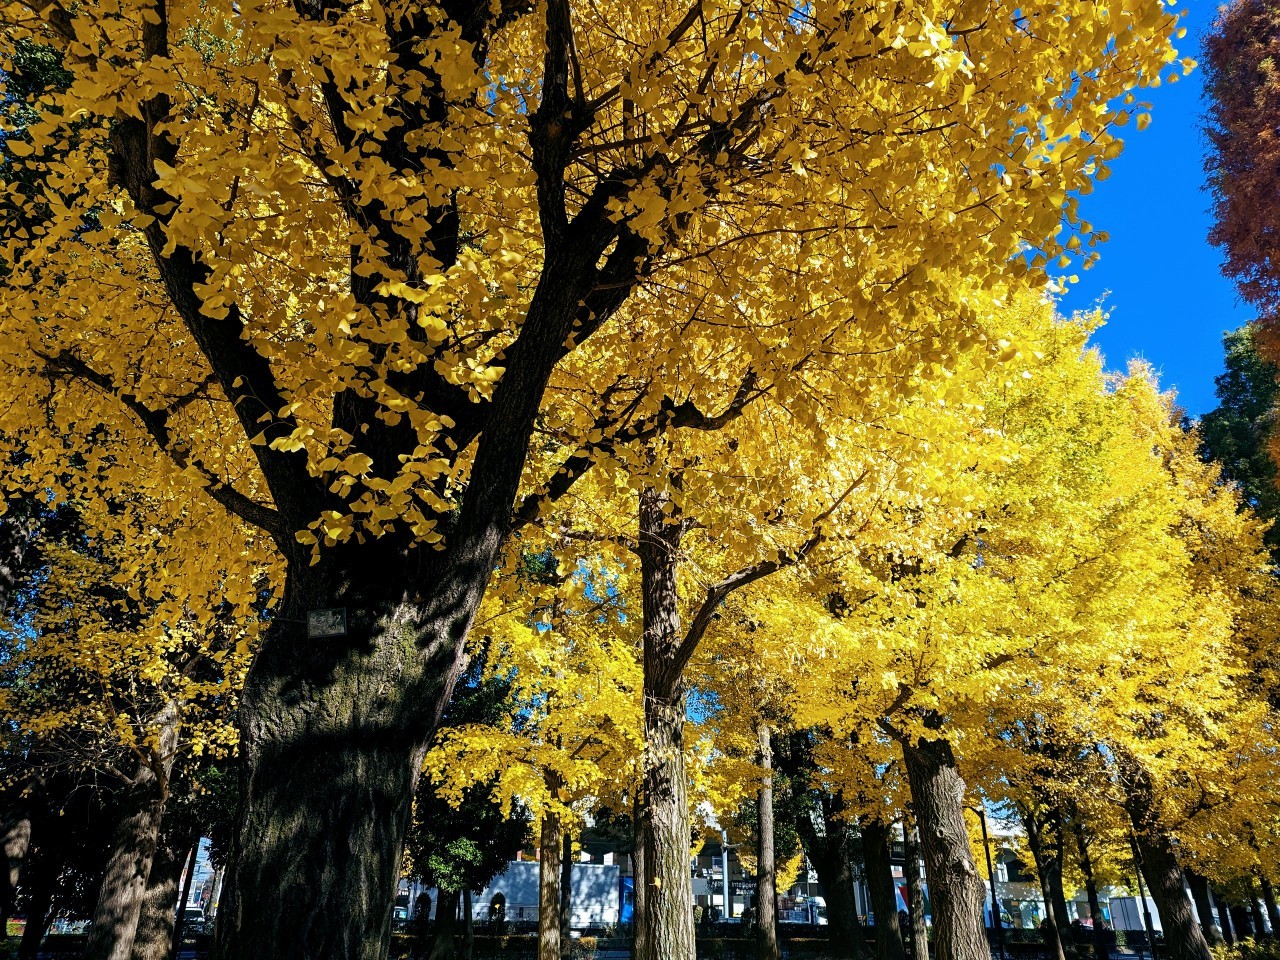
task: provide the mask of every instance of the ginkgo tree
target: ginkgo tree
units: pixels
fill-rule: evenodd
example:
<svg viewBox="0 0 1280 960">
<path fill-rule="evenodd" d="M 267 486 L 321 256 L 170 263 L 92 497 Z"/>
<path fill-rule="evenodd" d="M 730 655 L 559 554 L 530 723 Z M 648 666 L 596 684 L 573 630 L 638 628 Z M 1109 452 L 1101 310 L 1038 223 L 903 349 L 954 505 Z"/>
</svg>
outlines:
<svg viewBox="0 0 1280 960">
<path fill-rule="evenodd" d="M 243 535 L 222 525 L 220 511 L 194 510 L 176 518 L 139 496 L 126 503 L 58 502 L 56 489 L 39 508 L 46 519 L 27 558 L 26 577 L 0 623 L 0 713 L 5 725 L 5 746 L 36 779 L 45 763 L 81 778 L 84 790 L 99 790 L 112 797 L 105 862 L 85 955 L 90 960 L 125 960 L 166 951 L 173 924 L 139 934 L 139 920 L 146 905 L 152 868 L 173 796 L 194 791 L 193 776 L 202 756 L 226 757 L 235 748 L 234 706 L 264 607 L 272 596 L 254 585 L 266 582 L 271 557 L 265 555 L 259 577 L 228 584 L 207 568 L 203 579 L 165 550 L 190 535 L 226 556 Z M 179 898 L 175 879 L 158 909 L 172 916 Z M 156 537 L 155 517 L 187 528 L 170 530 L 171 537 Z M 194 552 L 186 556 L 199 568 L 209 559 Z M 111 516 L 94 516 L 103 506 Z"/>
<path fill-rule="evenodd" d="M 904 495 L 886 497 L 883 507 L 899 524 L 899 540 L 881 554 L 854 555 L 831 571 L 826 589 L 841 601 L 825 604 L 833 618 L 829 656 L 862 664 L 859 673 L 820 672 L 800 722 L 832 730 L 837 740 L 867 745 L 887 738 L 899 754 L 921 833 L 939 952 L 946 957 L 986 957 L 982 915 L 984 895 L 962 810 L 967 791 L 961 772 L 966 737 L 980 735 L 995 704 L 1020 692 L 1077 682 L 1078 665 L 1104 655 L 1135 622 L 1170 623 L 1156 589 L 1179 557 L 1166 475 L 1131 396 L 1152 394 L 1144 376 L 1130 377 L 1119 390 L 1110 388 L 1097 355 L 1082 351 L 1089 325 L 1057 322 L 1050 304 L 1028 297 L 1012 304 L 1004 319 L 1019 332 L 1020 359 L 988 375 L 963 405 L 921 407 L 921 424 L 953 422 L 950 447 L 940 441 L 933 463 L 964 466 L 914 472 Z"/>
<path fill-rule="evenodd" d="M 510 684 L 507 710 L 490 722 L 459 725 L 444 730 L 425 758 L 425 770 L 437 793 L 455 805 L 476 788 L 486 788 L 505 811 L 518 802 L 536 821 L 539 851 L 539 958 L 557 960 L 568 945 L 561 943 L 563 882 L 571 879 L 560 859 L 590 808 L 605 804 L 614 809 L 634 807 L 643 743 L 640 663 L 634 633 L 616 629 L 622 622 L 616 583 L 621 571 L 593 570 L 584 565 L 569 575 L 549 577 L 540 591 L 527 576 L 500 577 L 498 588 L 483 603 L 472 642 L 484 646 L 486 672 Z M 543 563 L 555 561 L 544 553 Z"/>
<path fill-rule="evenodd" d="M 689 2 L 576 4 L 572 0 L 396 3 L 11 0 L 0 14 L 7 44 L 29 38 L 56 49 L 70 81 L 36 99 L 33 121 L 4 143 L 13 160 L 13 210 L 0 233 L 6 407 L 0 428 L 32 452 L 11 468 L 32 489 L 45 482 L 47 436 L 56 429 L 93 449 L 102 430 L 129 442 L 112 468 L 84 474 L 102 499 L 144 476 L 169 504 L 205 499 L 257 529 L 284 560 L 283 602 L 254 658 L 239 710 L 246 812 L 224 896 L 220 948 L 226 957 L 377 957 L 386 949 L 403 826 L 423 752 L 448 696 L 472 620 L 504 539 L 572 485 L 600 454 L 662 431 L 717 423 L 768 391 L 799 407 L 814 397 L 796 367 L 838 368 L 829 394 L 850 409 L 980 335 L 955 276 L 983 284 L 1087 251 L 1099 237 L 1073 200 L 1121 149 L 1114 130 L 1131 116 L 1117 101 L 1173 64 L 1176 17 L 1158 0 L 1113 5 L 884 3 Z M 346 608 L 345 635 L 308 637 L 309 611 Z M 530 438 L 545 429 L 568 454 L 526 470 Z M 334 831 L 346 836 L 349 857 L 330 856 Z"/>
</svg>

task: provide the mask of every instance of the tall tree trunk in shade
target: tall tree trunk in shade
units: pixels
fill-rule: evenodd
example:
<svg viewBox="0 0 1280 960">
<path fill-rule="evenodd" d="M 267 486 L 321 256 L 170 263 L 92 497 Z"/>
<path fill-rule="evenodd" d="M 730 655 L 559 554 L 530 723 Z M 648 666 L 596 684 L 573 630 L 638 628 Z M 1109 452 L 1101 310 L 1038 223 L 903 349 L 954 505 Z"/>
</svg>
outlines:
<svg viewBox="0 0 1280 960">
<path fill-rule="evenodd" d="M 1210 890 L 1216 906 L 1224 939 L 1227 946 L 1234 946 L 1236 942 L 1236 934 L 1232 919 L 1230 907 L 1226 900 L 1210 885 Z"/>
<path fill-rule="evenodd" d="M 1077 813 L 1075 818 L 1074 832 L 1076 837 L 1078 862 L 1084 878 L 1092 923 L 1092 936 L 1096 960 L 1108 960 L 1109 948 L 1106 931 L 1103 926 L 1103 919 L 1092 860 L 1083 826 Z"/>
<path fill-rule="evenodd" d="M 984 919 L 985 891 L 975 863 L 964 817 L 965 784 L 960 774 L 949 742 L 944 739 L 911 741 L 899 740 L 910 787 L 913 808 L 918 822 L 932 909 L 934 944 L 937 960 L 990 960 L 990 948 L 987 940 Z"/>
<path fill-rule="evenodd" d="M 561 960 L 561 863 L 563 852 L 563 833 L 561 820 L 558 814 L 548 811 L 543 816 L 540 833 L 538 854 L 539 858 L 539 895 L 538 960 Z"/>
<path fill-rule="evenodd" d="M 924 898 L 924 887 L 921 876 L 921 857 L 919 831 L 913 815 L 904 826 L 904 848 L 908 898 L 908 913 L 910 933 L 909 944 L 912 960 L 930 960 Z"/>
<path fill-rule="evenodd" d="M 52 861 L 48 855 L 36 852 L 24 870 L 23 881 L 27 894 L 27 922 L 18 946 L 17 960 L 36 960 L 48 925 L 61 865 Z"/>
<path fill-rule="evenodd" d="M 437 896 L 436 915 L 430 952 L 427 960 L 455 960 L 457 954 L 456 945 L 459 906 L 461 897 L 459 892 L 439 890 Z"/>
<path fill-rule="evenodd" d="M 574 861 L 573 852 L 573 838 L 568 830 L 563 830 L 563 848 L 561 860 L 560 895 L 560 947 L 562 957 L 568 957 L 571 951 L 572 903 L 572 888 Z"/>
<path fill-rule="evenodd" d="M 756 939 L 758 960 L 780 960 L 777 924 L 776 872 L 773 785 L 773 753 L 770 729 L 765 723 L 758 727 L 759 760 L 764 772 L 757 798 L 757 890 Z"/>
<path fill-rule="evenodd" d="M 1272 932 L 1272 937 L 1280 937 L 1280 907 L 1277 902 L 1274 888 L 1264 872 L 1259 871 L 1258 876 L 1262 894 Z"/>
<path fill-rule="evenodd" d="M 1171 838 L 1160 822 L 1156 812 L 1153 785 L 1145 769 L 1133 757 L 1117 752 L 1120 767 L 1125 785 L 1125 807 L 1133 827 L 1134 839 L 1142 860 L 1142 870 L 1159 913 L 1164 934 L 1166 960 L 1211 960 L 1212 955 L 1191 903 L 1185 893 L 1185 878 L 1178 862 Z"/>
<path fill-rule="evenodd" d="M 1048 878 L 1050 869 L 1047 864 L 1048 856 L 1045 849 L 1042 822 L 1035 810 L 1020 808 L 1019 813 L 1025 828 L 1029 847 L 1032 853 L 1042 892 L 1048 928 L 1048 941 L 1045 945 L 1051 956 L 1056 956 L 1057 960 L 1065 960 L 1065 952 L 1060 920 L 1055 907 L 1055 899 L 1052 894 Z"/>
<path fill-rule="evenodd" d="M 828 954 L 837 960 L 861 960 L 864 956 L 864 935 L 858 917 L 854 878 L 848 844 L 835 839 L 829 844 L 825 842 L 831 835 L 816 838 L 813 831 L 800 830 L 801 836 L 808 858 L 816 872 L 826 900 L 828 919 Z"/>
<path fill-rule="evenodd" d="M 897 900 L 892 876 L 890 827 L 880 820 L 863 820 L 861 827 L 863 855 L 867 884 L 873 906 L 875 943 L 877 960 L 905 960 L 905 951 L 897 908 Z"/>
<path fill-rule="evenodd" d="M 1266 927 L 1262 909 L 1255 884 L 1252 877 L 1248 877 L 1246 890 L 1248 897 L 1250 917 L 1256 940 L 1266 936 Z"/>
<path fill-rule="evenodd" d="M 644 753 L 645 801 L 644 830 L 648 928 L 645 960 L 695 960 L 695 935 L 692 911 L 693 898 L 690 868 L 690 832 L 685 761 L 686 688 L 678 651 L 683 640 L 676 583 L 682 524 L 668 521 L 669 499 L 648 487 L 640 496 L 638 549 L 642 578 L 645 749 Z"/>
<path fill-rule="evenodd" d="M 462 894 L 462 899 L 464 923 L 464 945 L 463 956 L 464 960 L 473 960 L 474 950 L 474 910 L 471 889 L 463 889 Z"/>
<path fill-rule="evenodd" d="M 158 717 L 158 743 L 151 755 L 139 761 L 134 779 L 126 789 L 122 815 L 114 830 L 106 867 L 86 941 L 84 960 L 130 960 L 139 922 L 147 896 L 151 867 L 159 839 L 168 791 L 168 779 L 178 742 L 179 712 L 177 703 L 169 703 Z"/>
<path fill-rule="evenodd" d="M 642 800 L 637 795 L 633 810 L 633 846 L 632 855 L 633 913 L 633 960 L 645 960 L 647 953 L 648 931 L 649 927 L 647 912 L 648 895 L 646 863 L 644 853 L 645 848 L 642 806 Z"/>
<path fill-rule="evenodd" d="M 162 836 L 153 858 L 145 897 L 132 950 L 132 960 L 169 960 L 176 955 L 174 939 L 182 873 L 190 844 L 187 837 Z"/>
<path fill-rule="evenodd" d="M 1048 832 L 1044 839 L 1044 848 L 1047 886 L 1054 906 L 1054 913 L 1060 942 L 1065 953 L 1072 956 L 1077 952 L 1071 925 L 1073 918 L 1065 896 L 1063 876 L 1066 838 L 1066 825 L 1060 810 L 1053 808 L 1049 813 L 1046 824 Z"/>
<path fill-rule="evenodd" d="M 1211 947 L 1223 945 L 1224 941 L 1222 931 L 1214 918 L 1208 881 L 1205 877 L 1192 870 L 1186 870 L 1186 876 L 1201 927 L 1207 941 Z"/>
<path fill-rule="evenodd" d="M 865 953 L 865 936 L 859 921 L 852 864 L 855 853 L 852 840 L 852 827 L 845 815 L 844 803 L 838 795 L 823 792 L 812 798 L 812 808 L 797 812 L 795 826 L 806 854 L 817 875 L 826 899 L 828 919 L 828 954 L 837 960 L 861 960 Z"/>
</svg>

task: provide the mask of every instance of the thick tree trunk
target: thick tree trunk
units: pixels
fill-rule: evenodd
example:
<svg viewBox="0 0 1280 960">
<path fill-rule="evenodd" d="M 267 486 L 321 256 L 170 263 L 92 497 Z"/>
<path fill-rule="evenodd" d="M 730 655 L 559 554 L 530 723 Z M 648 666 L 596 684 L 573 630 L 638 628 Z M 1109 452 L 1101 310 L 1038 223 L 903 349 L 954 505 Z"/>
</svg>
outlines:
<svg viewBox="0 0 1280 960">
<path fill-rule="evenodd" d="M 1084 878 L 1092 923 L 1093 944 L 1096 960 L 1108 960 L 1109 948 L 1106 932 L 1103 926 L 1103 918 L 1093 866 L 1083 826 L 1077 813 L 1074 830 L 1077 844 L 1078 863 Z"/>
<path fill-rule="evenodd" d="M 1131 758 L 1120 756 L 1126 787 L 1125 805 L 1133 825 L 1136 844 L 1142 860 L 1142 869 L 1159 912 L 1164 935 L 1166 960 L 1211 960 L 1212 954 L 1185 891 L 1183 872 L 1178 863 L 1171 840 L 1159 821 L 1155 811 L 1153 786 L 1145 770 Z"/>
<path fill-rule="evenodd" d="M 695 934 L 692 910 L 693 898 L 690 868 L 690 834 L 684 740 L 686 688 L 676 654 L 682 639 L 678 604 L 677 575 L 680 523 L 668 523 L 663 508 L 668 499 L 648 487 L 640 497 L 639 548 L 642 576 L 645 739 L 644 767 L 646 804 L 644 830 L 648 926 L 645 960 L 695 960 Z"/>
<path fill-rule="evenodd" d="M 645 860 L 648 927 L 646 945 L 649 952 L 647 960 L 694 960 L 695 934 L 692 912 L 693 897 L 690 870 L 690 832 L 683 738 L 685 713 L 684 687 L 675 698 L 645 695 L 646 749 L 645 761 L 649 803 L 646 815 Z"/>
<path fill-rule="evenodd" d="M 115 827 L 107 863 L 86 941 L 84 960 L 130 960 L 141 914 L 148 895 L 148 884 L 160 834 L 168 790 L 168 778 L 178 741 L 179 715 L 176 703 L 167 705 L 159 719 L 159 743 L 153 757 L 140 762 L 134 782 L 129 786 L 122 817 Z"/>
<path fill-rule="evenodd" d="M 425 749 L 457 677 L 463 643 L 492 565 L 490 556 L 436 570 L 431 559 L 401 548 L 389 536 L 367 544 L 329 547 L 313 567 L 305 549 L 290 557 L 284 604 L 271 624 L 249 672 L 239 708 L 242 793 L 239 829 L 221 898 L 215 956 L 223 960 L 382 960 L 389 948 L 393 901 L 411 802 Z M 324 625 L 338 636 L 308 636 L 308 611 L 345 610 L 345 635 L 337 618 Z M 429 597 L 418 598 L 404 590 L 406 567 L 416 570 L 415 580 L 434 589 Z"/>
<path fill-rule="evenodd" d="M 1193 900 L 1202 930 L 1210 946 L 1220 946 L 1224 942 L 1222 932 L 1215 920 L 1213 912 L 1209 887 L 1207 879 L 1193 870 L 1187 870 L 1186 875 L 1192 894 Z"/>
<path fill-rule="evenodd" d="M 453 960 L 456 956 L 456 939 L 459 904 L 461 896 L 459 892 L 439 890 L 438 895 L 434 928 L 431 949 L 427 960 Z"/>
<path fill-rule="evenodd" d="M 909 817 L 904 826 L 904 850 L 908 897 L 908 913 L 910 932 L 909 946 L 912 960 L 929 960 L 930 956 L 925 913 L 924 888 L 921 876 L 921 857 L 918 825 Z"/>
<path fill-rule="evenodd" d="M 1019 812 L 1027 835 L 1028 845 L 1031 851 L 1039 879 L 1046 913 L 1046 921 L 1049 929 L 1046 947 L 1052 957 L 1056 955 L 1057 960 L 1065 960 L 1066 954 L 1064 940 L 1061 930 L 1061 921 L 1058 914 L 1049 881 L 1050 868 L 1048 864 L 1049 857 L 1045 848 L 1042 824 L 1034 810 L 1020 808 Z"/>
<path fill-rule="evenodd" d="M 1280 907 L 1277 903 L 1274 889 L 1265 873 L 1259 872 L 1258 877 L 1273 937 L 1280 938 Z"/>
<path fill-rule="evenodd" d="M 158 843 L 152 862 L 145 897 L 132 949 L 131 960 L 169 960 L 176 955 L 174 938 L 182 872 L 190 845 L 187 838 L 165 837 Z"/>
<path fill-rule="evenodd" d="M 757 798 L 757 837 L 758 841 L 757 862 L 757 890 L 756 935 L 758 960 L 780 960 L 777 924 L 776 869 L 773 788 L 773 752 L 770 728 L 762 723 L 758 728 L 759 760 L 764 772 Z"/>
<path fill-rule="evenodd" d="M 560 949 L 562 957 L 567 957 L 571 951 L 572 907 L 573 851 L 573 837 L 566 829 L 563 833 L 563 848 L 561 860 L 561 870 L 559 890 L 560 898 L 559 916 L 560 920 Z"/>
<path fill-rule="evenodd" d="M 891 831 L 889 826 L 878 820 L 864 820 L 861 828 L 863 856 L 867 883 L 873 907 L 876 950 L 877 960 L 905 960 L 905 950 L 897 909 L 897 903 L 892 874 L 891 851 Z"/>
<path fill-rule="evenodd" d="M 1252 878 L 1248 878 L 1248 885 L 1247 889 L 1249 900 L 1250 916 L 1256 939 L 1266 936 L 1266 927 L 1261 905 L 1259 901 L 1258 894 Z"/>
<path fill-rule="evenodd" d="M 538 960 L 561 960 L 561 862 L 563 851 L 563 834 L 561 821 L 558 815 L 549 811 L 544 813 L 541 826 L 538 852 L 539 860 L 539 915 Z"/>
<path fill-rule="evenodd" d="M 935 953 L 938 960 L 991 960 L 983 916 L 985 899 L 981 876 L 976 869 L 964 816 L 965 783 L 959 774 L 949 741 L 941 739 L 901 742 L 914 810 L 918 821 L 932 908 Z"/>
<path fill-rule="evenodd" d="M 186 925 L 186 908 L 190 901 L 191 888 L 193 883 L 194 869 L 199 852 L 200 840 L 198 837 L 191 845 L 186 855 L 184 874 L 181 881 L 181 889 L 178 900 L 172 940 L 172 946 L 174 957 L 179 953 Z"/>
</svg>

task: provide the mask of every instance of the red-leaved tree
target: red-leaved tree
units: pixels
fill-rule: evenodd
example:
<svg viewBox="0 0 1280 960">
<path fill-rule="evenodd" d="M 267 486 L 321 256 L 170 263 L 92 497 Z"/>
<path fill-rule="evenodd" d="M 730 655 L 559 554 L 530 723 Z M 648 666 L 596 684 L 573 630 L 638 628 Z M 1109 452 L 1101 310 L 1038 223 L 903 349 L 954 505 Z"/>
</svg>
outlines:
<svg viewBox="0 0 1280 960">
<path fill-rule="evenodd" d="M 1225 251 L 1224 273 L 1236 282 L 1244 298 L 1259 309 L 1273 355 L 1280 351 L 1280 7 L 1268 0 L 1235 0 L 1223 8 L 1215 27 L 1205 42 L 1208 99 L 1207 132 L 1211 148 L 1205 164 L 1214 194 L 1215 223 L 1209 239 Z"/>
</svg>

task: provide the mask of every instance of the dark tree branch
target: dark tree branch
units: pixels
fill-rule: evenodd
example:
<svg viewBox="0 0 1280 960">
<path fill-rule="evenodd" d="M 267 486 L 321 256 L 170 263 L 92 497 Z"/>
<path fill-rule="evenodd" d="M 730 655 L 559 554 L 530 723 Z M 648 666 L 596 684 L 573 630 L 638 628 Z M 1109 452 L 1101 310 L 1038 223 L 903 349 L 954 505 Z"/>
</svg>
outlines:
<svg viewBox="0 0 1280 960">
<path fill-rule="evenodd" d="M 822 526 L 855 490 L 866 480 L 871 470 L 866 470 L 845 489 L 828 508 L 814 519 L 814 533 L 794 551 L 779 553 L 777 557 L 741 568 L 708 588 L 705 595 L 667 669 L 676 677 L 682 673 L 713 620 L 721 604 L 731 593 L 784 569 L 796 565 L 826 538 Z"/>
<path fill-rule="evenodd" d="M 665 397 L 656 414 L 592 443 L 586 444 L 566 459 L 542 489 L 525 497 L 513 513 L 513 528 L 518 528 L 536 520 L 543 506 L 556 501 L 566 494 L 597 460 L 614 452 L 622 445 L 635 443 L 651 438 L 668 429 L 717 430 L 739 417 L 750 402 L 767 392 L 758 387 L 755 372 L 749 369 L 744 375 L 735 395 L 722 411 L 713 415 L 704 414 L 690 399 L 677 404 Z M 594 424 L 594 430 L 604 431 L 617 424 L 613 418 L 603 417 Z"/>
<path fill-rule="evenodd" d="M 175 440 L 170 427 L 170 417 L 198 397 L 204 395 L 204 390 L 212 381 L 212 375 L 197 389 L 181 397 L 168 407 L 156 410 L 147 406 L 136 395 L 122 391 L 104 374 L 94 369 L 74 354 L 64 350 L 55 357 L 37 353 L 50 372 L 81 380 L 94 386 L 117 400 L 131 413 L 174 464 L 184 471 L 193 470 L 200 475 L 210 496 L 231 513 L 248 523 L 264 530 L 279 542 L 288 537 L 289 531 L 276 510 L 251 498 L 223 480 L 192 453 L 189 446 L 181 440 Z"/>
</svg>

